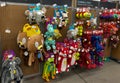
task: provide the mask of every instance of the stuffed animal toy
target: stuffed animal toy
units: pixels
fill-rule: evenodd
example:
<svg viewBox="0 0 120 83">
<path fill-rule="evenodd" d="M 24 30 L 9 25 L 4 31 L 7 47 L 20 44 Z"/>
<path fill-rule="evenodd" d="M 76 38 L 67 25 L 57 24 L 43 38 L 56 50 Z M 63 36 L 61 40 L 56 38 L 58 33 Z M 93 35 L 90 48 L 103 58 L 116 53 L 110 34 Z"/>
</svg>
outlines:
<svg viewBox="0 0 120 83">
<path fill-rule="evenodd" d="M 28 53 L 29 51 L 29 56 L 28 65 L 31 66 L 33 62 L 35 62 L 36 57 L 35 53 L 38 53 L 38 58 L 41 58 L 43 61 L 43 57 L 41 52 L 44 44 L 44 39 L 42 34 L 38 35 L 34 35 L 28 38 L 27 47 Z"/>
<path fill-rule="evenodd" d="M 54 29 L 54 35 L 56 39 L 57 37 L 57 39 L 61 37 L 62 37 L 62 35 L 58 29 Z"/>
<path fill-rule="evenodd" d="M 39 26 L 37 24 L 31 25 L 27 23 L 23 26 L 23 32 L 26 32 L 27 33 L 27 37 L 33 36 L 34 35 L 41 34 L 41 32 Z"/>
<path fill-rule="evenodd" d="M 95 49 L 96 61 L 95 62 L 98 66 L 102 66 L 103 64 L 103 55 L 104 57 L 103 52 L 104 49 L 102 44 L 101 41 L 102 40 L 101 36 L 94 36 L 96 35 L 92 36 L 91 40 L 92 44 L 92 45 Z"/>
<path fill-rule="evenodd" d="M 81 18 L 90 18 L 91 16 L 90 10 L 87 8 L 77 8 L 76 13 L 76 18 L 80 19 Z"/>
<path fill-rule="evenodd" d="M 66 47 L 62 47 L 59 52 L 59 54 L 57 60 L 57 64 L 56 65 L 57 69 L 56 73 L 60 73 L 63 72 L 68 71 L 67 57 L 68 53 L 68 48 Z"/>
<path fill-rule="evenodd" d="M 25 15 L 26 15 L 28 20 L 30 24 L 37 23 L 39 26 L 40 22 L 45 22 L 45 18 L 47 18 L 45 16 L 46 12 L 46 8 L 43 7 L 42 9 L 40 3 L 36 3 L 38 4 L 31 4 L 28 6 L 28 10 L 25 11 Z"/>
<path fill-rule="evenodd" d="M 20 53 L 21 56 L 19 57 L 23 58 L 22 54 L 23 56 L 24 54 L 24 59 L 22 60 L 26 60 L 24 61 L 29 63 L 27 63 L 30 67 L 32 64 L 32 62 L 34 62 L 36 57 L 35 56 L 36 53 L 38 55 L 38 59 L 39 58 L 43 59 L 42 55 L 41 51 L 42 52 L 43 43 L 44 43 L 43 35 L 42 35 L 40 30 L 38 26 L 39 25 L 33 24 L 35 25 L 29 25 L 28 23 L 26 24 L 25 24 L 23 28 L 23 32 L 19 32 L 18 36 L 17 37 L 17 43 L 21 49 L 21 55 Z"/>
<path fill-rule="evenodd" d="M 56 66 L 54 62 L 54 54 L 52 53 L 47 54 L 49 55 L 48 59 L 46 60 L 44 64 L 44 68 L 42 76 L 42 78 L 48 82 L 50 81 L 49 77 L 51 76 L 52 79 L 55 79 L 56 73 Z"/>
<path fill-rule="evenodd" d="M 28 38 L 26 33 L 24 32 L 19 31 L 17 38 L 17 44 L 20 49 L 20 56 L 22 63 L 26 64 L 25 65 L 29 64 L 27 63 L 28 61 L 29 52 L 27 50 L 27 46 Z"/>
<path fill-rule="evenodd" d="M 54 23 L 57 23 L 59 29 L 62 29 L 62 27 L 66 27 L 66 26 L 68 23 L 68 6 L 67 5 L 59 6 L 55 4 L 53 5 L 54 9 L 54 20 L 55 22 Z M 56 21 L 57 21 L 58 22 L 56 22 Z"/>
<path fill-rule="evenodd" d="M 23 49 L 27 49 L 27 34 L 24 32 L 19 31 L 17 38 L 17 43 L 19 47 L 19 48 Z"/>
<path fill-rule="evenodd" d="M 22 81 L 23 75 L 21 68 L 19 66 L 21 62 L 20 58 L 18 56 L 17 58 L 13 50 L 7 50 L 3 52 L 3 58 L 2 69 L 1 73 L 2 71 L 1 78 L 1 83 L 8 83 L 15 82 L 20 83 Z"/>
<path fill-rule="evenodd" d="M 47 50 L 51 50 L 51 48 L 52 46 L 52 49 L 56 49 L 55 42 L 54 38 L 53 40 L 54 35 L 54 31 L 53 26 L 52 24 L 48 24 L 47 27 L 47 31 L 44 36 L 45 38 L 45 45 Z"/>
<path fill-rule="evenodd" d="M 47 11 L 45 7 L 41 8 L 40 8 L 40 4 L 38 4 L 40 3 L 36 4 L 36 8 L 38 8 L 40 10 L 33 11 L 34 17 L 35 15 L 35 20 L 38 25 L 41 23 L 39 22 L 43 22 L 44 23 L 46 19 L 46 16 L 45 15 Z"/>
<path fill-rule="evenodd" d="M 75 23 L 75 28 L 79 29 L 78 30 L 77 36 L 78 34 L 78 36 L 82 36 L 83 34 L 83 23 L 85 22 L 81 21 L 79 21 Z"/>
<path fill-rule="evenodd" d="M 78 33 L 78 28 L 75 28 L 74 25 L 71 25 L 69 28 L 68 32 L 67 30 L 67 38 L 69 39 L 73 38 L 71 39 L 75 39 Z"/>
<path fill-rule="evenodd" d="M 68 55 L 68 57 L 67 57 L 67 64 L 68 64 L 68 67 L 74 66 L 73 65 L 77 65 L 77 60 L 79 60 L 80 57 L 80 53 L 79 52 L 72 52 L 71 50 L 69 51 L 71 54 Z M 72 53 L 71 52 L 72 52 Z M 72 55 L 71 55 L 72 54 Z"/>
<path fill-rule="evenodd" d="M 120 40 L 118 35 L 114 34 L 110 37 L 110 42 L 112 46 L 112 47 L 116 48 L 119 42 L 119 40 Z"/>
<path fill-rule="evenodd" d="M 92 65 L 90 56 L 89 51 L 89 49 L 86 49 L 82 48 L 80 54 L 80 59 L 77 61 L 80 66 L 80 67 L 84 67 L 88 69 L 91 69 L 91 65 Z"/>
</svg>

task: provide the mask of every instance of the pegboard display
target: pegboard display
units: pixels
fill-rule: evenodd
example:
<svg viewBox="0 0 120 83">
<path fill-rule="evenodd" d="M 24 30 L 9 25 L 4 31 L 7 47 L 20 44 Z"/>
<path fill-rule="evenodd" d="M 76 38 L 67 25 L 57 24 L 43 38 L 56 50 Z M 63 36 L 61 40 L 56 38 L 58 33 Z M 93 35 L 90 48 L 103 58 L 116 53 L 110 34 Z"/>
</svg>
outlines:
<svg viewBox="0 0 120 83">
<path fill-rule="evenodd" d="M 1 42 L 3 42 L 2 45 L 2 51 L 5 50 L 13 49 L 17 55 L 18 56 L 20 56 L 20 51 L 18 47 L 17 42 L 16 43 L 18 32 L 23 29 L 24 24 L 28 22 L 26 19 L 26 15 L 25 17 L 24 13 L 27 8 L 27 5 L 8 5 L 5 7 L 0 7 L 0 11 L 3 13 L 0 14 L 1 16 L 0 22 L 0 27 L 2 27 L 0 31 L 1 35 L 2 33 Z M 37 65 L 39 65 L 38 61 L 34 64 L 36 65 L 31 67 L 28 67 L 23 64 L 24 62 L 21 64 L 21 66 L 23 70 L 24 75 L 29 75 L 37 73 L 39 73 L 39 66 L 35 66 Z M 53 17 L 54 10 L 51 5 L 50 7 L 46 6 L 47 10 L 47 12 L 50 12 L 45 16 L 49 17 Z M 56 41 L 63 41 L 64 37 L 65 39 L 66 33 L 68 28 L 64 28 L 64 29 L 60 31 L 62 35 L 63 34 L 64 34 L 61 38 Z M 71 14 L 72 10 L 70 9 L 68 10 L 69 14 L 69 24 L 66 26 L 68 27 L 71 22 L 72 12 Z M 9 19 L 9 20 L 7 23 L 6 21 Z"/>
<path fill-rule="evenodd" d="M 17 44 L 16 39 L 17 41 L 16 37 L 17 38 L 18 31 L 22 29 L 23 25 L 27 22 L 25 16 L 24 17 L 24 12 L 27 8 L 27 6 L 22 6 L 16 5 L 18 6 L 14 5 L 8 5 L 5 7 L 0 8 L 2 13 L 1 14 L 1 22 L 0 26 L 1 25 L 0 27 L 2 27 L 0 31 L 1 35 L 2 33 L 1 42 L 3 42 L 2 45 L 2 51 L 6 50 L 10 50 L 10 49 L 14 50 L 17 56 L 21 55 L 20 54 L 20 51 Z M 22 63 L 21 65 L 24 75 L 34 74 L 39 72 L 39 68 L 38 66 L 34 66 L 30 68 L 26 66 Z M 37 63 L 39 62 L 35 63 L 36 65 L 40 65 Z M 7 23 L 6 21 L 9 19 L 9 20 Z"/>
<path fill-rule="evenodd" d="M 89 8 L 89 7 L 86 9 L 83 8 L 82 10 L 83 12 L 81 13 L 81 10 L 79 9 L 78 11 L 80 14 L 78 15 L 82 17 L 78 18 L 76 18 L 76 16 L 77 8 L 80 8 L 82 8 L 81 6 L 79 6 L 82 2 L 79 1 L 79 5 L 78 2 L 77 5 L 78 7 L 74 8 L 68 7 L 68 23 L 66 27 L 61 27 L 63 28 L 59 30 L 62 35 L 63 36 L 58 39 L 55 39 L 56 43 L 56 47 L 58 55 L 62 55 L 62 52 L 66 54 L 69 53 L 69 55 L 73 55 L 79 56 L 80 55 L 76 52 L 80 52 L 83 56 L 85 52 L 87 56 L 85 64 L 84 65 L 84 61 L 80 61 L 80 58 L 78 61 L 78 65 L 79 63 L 82 68 L 84 66 L 89 69 L 96 68 L 96 65 L 100 66 L 103 65 L 102 61 L 103 56 L 103 55 L 101 52 L 98 54 L 102 56 L 102 58 L 100 58 L 100 64 L 96 62 L 94 65 L 92 62 L 88 57 L 90 57 L 89 48 L 85 45 L 90 45 L 90 50 L 92 49 L 90 44 L 88 40 L 86 44 L 85 39 L 87 36 L 89 40 L 90 36 L 94 34 L 97 36 L 101 35 L 104 32 L 100 29 L 99 29 L 98 25 L 100 21 L 99 20 L 101 19 L 97 19 L 95 18 L 99 17 L 99 12 L 97 8 Z M 42 64 L 39 60 L 36 60 L 34 64 L 30 67 L 24 64 L 24 60 L 22 58 L 24 56 L 19 56 L 23 54 L 24 54 L 19 48 L 16 41 L 17 39 L 18 32 L 23 29 L 23 26 L 28 22 L 25 15 L 25 10 L 29 9 L 28 8 L 28 5 L 12 5 L 6 4 L 8 5 L 4 7 L 0 7 L 0 11 L 2 12 L 0 15 L 1 19 L 0 20 L 0 28 L 1 26 L 0 35 L 0 42 L 2 42 L 2 51 L 6 50 L 10 50 L 10 49 L 14 50 L 17 55 L 17 56 L 21 57 L 21 58 L 22 62 L 21 67 L 23 71 L 24 75 L 29 75 L 41 72 L 40 68 L 44 69 L 41 66 L 39 69 L 39 65 Z M 68 30 L 71 29 L 73 30 L 74 26 L 72 26 L 77 20 L 80 24 L 81 22 L 80 27 L 82 24 L 83 28 L 83 29 L 81 33 L 84 33 L 81 35 L 76 37 L 69 40 L 66 40 L 66 36 L 72 36 L 68 34 Z M 46 2 L 46 0 L 41 0 L 43 5 L 47 10 L 46 17 L 54 17 L 54 10 L 55 10 L 52 5 L 52 4 L 56 2 L 55 0 L 51 3 L 45 4 Z M 111 47 L 109 45 L 108 40 L 107 43 L 104 49 L 104 55 L 106 56 L 110 56 Z M 41 33 L 45 34 L 46 30 L 46 27 L 44 23 L 40 24 Z M 64 70 L 67 71 L 69 70 L 67 68 L 70 68 L 71 64 L 71 63 L 69 61 L 73 61 L 72 60 L 71 56 L 67 56 L 69 59 L 68 63 L 69 63 L 68 67 Z M 99 44 L 100 48 L 100 50 L 102 49 L 103 50 L 100 42 L 101 38 L 100 38 L 98 42 L 96 38 L 96 40 Z M 59 65 L 61 65 L 62 59 L 65 57 L 60 56 L 61 60 L 58 60 Z M 62 5 L 66 3 L 68 3 L 68 1 L 63 1 L 65 2 L 61 2 L 57 5 Z M 47 52 L 51 55 L 54 55 L 51 53 L 54 53 L 54 50 L 50 51 Z M 62 66 L 58 66 L 58 71 L 59 73 L 63 70 L 59 69 Z M 101 4 L 99 3 L 95 3 L 93 7 L 94 7 Z M 89 22 L 93 23 L 93 25 L 89 26 Z M 72 2 L 71 2 L 67 5 L 70 6 L 72 5 Z M 75 60 L 74 63 L 72 63 L 72 65 L 76 65 Z M 91 51 L 95 51 L 96 50 L 95 48 Z M 91 5 L 92 1 L 91 3 L 86 3 Z M 82 41 L 83 45 L 82 45 L 80 41 Z M 81 48 L 81 46 L 83 47 L 85 48 Z M 97 42 L 92 41 L 95 43 Z M 115 51 L 117 50 L 114 51 L 117 53 L 119 53 Z M 88 9 L 90 10 L 88 11 L 87 9 Z M 95 47 L 94 44 L 93 47 Z M 73 48 L 74 46 L 75 50 Z M 83 20 L 83 25 L 82 23 Z M 93 39 L 94 40 L 95 36 Z M 74 39 L 76 38 L 77 40 Z M 91 43 L 91 38 L 90 41 Z M 58 47 L 61 46 L 60 48 Z M 36 3 L 35 1 L 34 3 Z M 92 16 L 93 14 L 93 18 Z M 72 50 L 72 54 L 71 52 Z M 48 56 L 47 58 L 49 58 Z M 74 34 L 73 35 L 74 37 Z"/>
</svg>

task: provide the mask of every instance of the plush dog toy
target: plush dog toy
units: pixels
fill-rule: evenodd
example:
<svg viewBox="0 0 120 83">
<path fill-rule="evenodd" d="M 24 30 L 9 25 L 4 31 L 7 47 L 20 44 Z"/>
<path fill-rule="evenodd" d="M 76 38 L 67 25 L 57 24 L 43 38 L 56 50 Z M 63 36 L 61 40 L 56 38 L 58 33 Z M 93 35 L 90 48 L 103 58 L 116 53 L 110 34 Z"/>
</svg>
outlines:
<svg viewBox="0 0 120 83">
<path fill-rule="evenodd" d="M 74 25 L 71 25 L 69 28 L 68 32 L 67 30 L 67 38 L 72 39 L 70 38 L 75 39 L 78 33 L 78 28 L 75 28 Z"/>
<path fill-rule="evenodd" d="M 95 49 L 96 61 L 95 61 L 98 66 L 102 66 L 103 64 L 103 60 L 102 60 L 104 55 L 103 54 L 103 49 L 104 49 L 102 44 L 101 41 L 102 37 L 100 36 L 94 36 L 96 35 L 92 36 L 91 40 L 92 44 L 92 45 Z"/>
<path fill-rule="evenodd" d="M 42 78 L 48 82 L 50 81 L 49 77 L 51 76 L 52 79 L 55 79 L 56 73 L 56 66 L 54 62 L 54 54 L 53 53 L 49 53 L 48 56 L 49 56 L 45 62 L 44 64 L 44 68 L 42 76 Z"/>
<path fill-rule="evenodd" d="M 25 11 L 25 15 L 26 15 L 28 20 L 30 24 L 37 23 L 39 26 L 40 22 L 45 22 L 46 15 L 45 17 L 46 12 L 46 8 L 43 7 L 42 9 L 40 3 L 36 3 L 38 4 L 31 4 L 28 6 L 28 10 Z"/>
<path fill-rule="evenodd" d="M 59 29 L 62 29 L 62 27 L 66 27 L 66 26 L 68 23 L 68 6 L 67 5 L 59 6 L 55 4 L 53 5 L 54 9 L 54 18 L 53 16 L 54 21 L 58 21 L 53 23 L 57 23 Z"/>
<path fill-rule="evenodd" d="M 52 49 L 56 49 L 55 42 L 54 38 L 53 40 L 54 35 L 54 31 L 53 26 L 52 24 L 48 24 L 47 27 L 47 31 L 44 36 L 45 38 L 45 45 L 47 50 L 51 50 L 51 48 L 52 46 Z"/>
<path fill-rule="evenodd" d="M 90 10 L 87 8 L 77 8 L 76 13 L 76 18 L 80 19 L 81 18 L 90 18 L 91 16 Z"/>
<path fill-rule="evenodd" d="M 1 78 L 1 83 L 8 83 L 15 82 L 20 83 L 22 81 L 23 75 L 22 71 L 19 65 L 20 65 L 21 61 L 19 57 L 16 57 L 16 56 L 13 50 L 7 50 L 3 52 L 3 58 L 2 69 L 1 73 L 2 71 Z"/>
<path fill-rule="evenodd" d="M 34 63 L 36 56 L 35 58 L 35 54 L 38 54 L 38 58 L 41 58 L 42 60 L 41 50 L 43 46 L 44 41 L 43 36 L 40 31 L 39 27 L 37 25 L 33 25 L 25 24 L 23 28 L 23 32 L 19 32 L 18 36 L 17 37 L 17 43 L 21 49 L 21 53 L 22 51 L 21 55 L 25 54 L 24 55 L 24 59 L 22 59 L 26 61 L 25 62 L 27 61 L 29 66 L 33 65 L 32 64 L 33 61 Z M 22 55 L 21 58 L 23 58 Z"/>
<path fill-rule="evenodd" d="M 83 26 L 84 22 L 82 21 L 78 21 L 74 24 L 76 29 L 78 30 L 77 33 L 78 36 L 82 36 L 83 34 Z"/>
<path fill-rule="evenodd" d="M 33 36 L 34 35 L 41 34 L 41 32 L 39 26 L 37 24 L 31 25 L 27 23 L 23 26 L 23 32 L 26 32 L 27 33 L 27 37 Z"/>
</svg>

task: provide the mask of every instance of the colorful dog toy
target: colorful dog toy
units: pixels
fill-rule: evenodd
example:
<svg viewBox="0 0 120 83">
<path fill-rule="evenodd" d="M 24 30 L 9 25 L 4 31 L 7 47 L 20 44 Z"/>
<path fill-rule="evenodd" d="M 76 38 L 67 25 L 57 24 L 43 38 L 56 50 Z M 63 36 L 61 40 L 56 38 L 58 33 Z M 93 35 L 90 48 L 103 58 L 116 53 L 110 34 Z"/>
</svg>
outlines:
<svg viewBox="0 0 120 83">
<path fill-rule="evenodd" d="M 48 24 L 47 27 L 47 31 L 44 36 L 45 38 L 45 45 L 47 50 L 51 50 L 51 45 L 52 47 L 52 49 L 56 49 L 55 42 L 54 38 L 53 40 L 54 35 L 54 31 L 53 26 L 52 24 Z"/>
<path fill-rule="evenodd" d="M 56 73 L 56 66 L 54 62 L 54 54 L 50 53 L 49 54 L 48 53 L 49 57 L 45 62 L 44 65 L 43 75 L 42 73 L 42 78 L 48 82 L 50 81 L 49 77 L 51 76 L 52 79 L 55 79 Z"/>
<path fill-rule="evenodd" d="M 4 83 L 8 83 L 15 82 L 20 83 L 22 81 L 23 75 L 21 68 L 19 66 L 21 62 L 20 58 L 18 56 L 17 58 L 13 50 L 7 50 L 3 52 L 3 59 L 2 68 L 1 73 L 2 71 L 1 78 L 1 82 Z"/>
</svg>

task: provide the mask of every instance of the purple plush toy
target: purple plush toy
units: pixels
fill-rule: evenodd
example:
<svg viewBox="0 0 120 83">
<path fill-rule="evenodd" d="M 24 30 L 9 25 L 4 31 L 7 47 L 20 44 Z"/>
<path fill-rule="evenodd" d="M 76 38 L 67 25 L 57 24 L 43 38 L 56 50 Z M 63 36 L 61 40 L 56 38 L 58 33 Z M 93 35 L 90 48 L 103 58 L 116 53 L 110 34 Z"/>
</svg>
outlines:
<svg viewBox="0 0 120 83">
<path fill-rule="evenodd" d="M 3 59 L 4 61 L 8 59 L 12 60 L 16 55 L 15 54 L 13 50 L 7 50 L 3 52 Z"/>
</svg>

